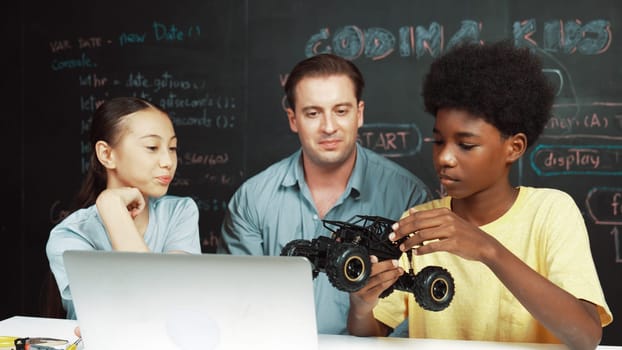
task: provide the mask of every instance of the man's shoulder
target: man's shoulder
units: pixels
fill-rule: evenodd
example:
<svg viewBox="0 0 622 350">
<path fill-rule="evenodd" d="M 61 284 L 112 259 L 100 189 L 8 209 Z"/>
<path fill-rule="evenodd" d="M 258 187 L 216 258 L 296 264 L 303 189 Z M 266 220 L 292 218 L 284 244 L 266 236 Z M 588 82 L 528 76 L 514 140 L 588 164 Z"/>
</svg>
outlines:
<svg viewBox="0 0 622 350">
<path fill-rule="evenodd" d="M 382 172 L 386 173 L 386 174 L 404 178 L 417 183 L 423 183 L 421 179 L 417 177 L 414 173 L 402 166 L 396 162 L 381 155 L 371 150 L 364 147 L 358 148 L 365 154 L 368 163 L 367 168 L 373 171 Z"/>
<path fill-rule="evenodd" d="M 245 180 L 240 187 L 240 189 L 244 189 L 260 187 L 264 189 L 272 187 L 276 187 L 282 182 L 286 175 L 290 174 L 298 158 L 299 151 L 293 154 L 276 162 Z"/>
</svg>

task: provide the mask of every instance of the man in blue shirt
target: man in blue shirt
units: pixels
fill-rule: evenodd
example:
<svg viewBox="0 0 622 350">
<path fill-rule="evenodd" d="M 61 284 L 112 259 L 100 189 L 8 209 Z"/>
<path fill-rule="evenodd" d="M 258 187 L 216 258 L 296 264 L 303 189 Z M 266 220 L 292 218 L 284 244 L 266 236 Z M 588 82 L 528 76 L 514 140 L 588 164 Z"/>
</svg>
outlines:
<svg viewBox="0 0 622 350">
<path fill-rule="evenodd" d="M 377 215 L 397 220 L 406 209 L 430 199 L 429 189 L 412 173 L 393 162 L 357 144 L 358 129 L 363 123 L 364 102 L 361 98 L 364 81 L 359 69 L 348 60 L 329 54 L 323 54 L 300 61 L 289 75 L 285 88 L 288 105 L 287 114 L 291 130 L 299 135 L 301 149 L 246 181 L 236 192 L 230 201 L 222 227 L 224 245 L 219 251 L 234 254 L 265 255 L 280 255 L 283 246 L 294 239 L 310 240 L 321 235 L 330 236 L 330 232 L 322 225 L 322 220 L 350 221 L 357 215 Z M 347 334 L 346 324 L 349 305 L 349 294 L 333 288 L 324 273 L 320 273 L 314 282 L 318 329 L 319 333 Z"/>
</svg>

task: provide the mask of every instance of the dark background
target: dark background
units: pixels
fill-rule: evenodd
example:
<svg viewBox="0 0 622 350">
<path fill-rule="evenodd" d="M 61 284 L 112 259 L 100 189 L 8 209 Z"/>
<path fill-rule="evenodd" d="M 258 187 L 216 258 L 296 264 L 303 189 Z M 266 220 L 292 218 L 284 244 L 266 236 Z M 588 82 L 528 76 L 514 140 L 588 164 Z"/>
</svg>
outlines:
<svg viewBox="0 0 622 350">
<path fill-rule="evenodd" d="M 400 163 L 422 178 L 438 197 L 441 193 L 430 159 L 432 118 L 424 113 L 419 92 L 422 78 L 432 60 L 456 42 L 471 40 L 489 42 L 512 38 L 517 45 L 531 47 L 543 60 L 547 74 L 558 88 L 554 116 L 539 143 L 533 146 L 511 175 L 515 184 L 559 188 L 571 194 L 583 212 L 590 234 L 591 246 L 605 295 L 614 315 L 622 308 L 622 237 L 618 227 L 622 224 L 622 84 L 622 6 L 616 0 L 574 1 L 381 1 L 220 0 L 214 1 L 178 0 L 173 3 L 142 1 L 95 1 L 87 3 L 74 0 L 48 4 L 3 4 L 3 105 L 2 128 L 4 199 L 0 231 L 3 297 L 0 320 L 15 315 L 44 315 L 48 267 L 44 248 L 51 227 L 62 219 L 82 179 L 88 148 L 86 132 L 93 109 L 105 98 L 122 95 L 142 96 L 163 106 L 174 119 L 179 139 L 179 168 L 170 193 L 193 196 L 202 211 L 200 224 L 203 252 L 213 252 L 220 237 L 218 231 L 226 202 L 242 181 L 298 148 L 297 136 L 289 131 L 282 105 L 282 84 L 295 62 L 319 52 L 333 52 L 353 60 L 362 71 L 367 81 L 365 125 L 360 132 L 360 143 Z M 622 329 L 618 320 L 604 329 L 603 344 L 622 345 Z"/>
</svg>

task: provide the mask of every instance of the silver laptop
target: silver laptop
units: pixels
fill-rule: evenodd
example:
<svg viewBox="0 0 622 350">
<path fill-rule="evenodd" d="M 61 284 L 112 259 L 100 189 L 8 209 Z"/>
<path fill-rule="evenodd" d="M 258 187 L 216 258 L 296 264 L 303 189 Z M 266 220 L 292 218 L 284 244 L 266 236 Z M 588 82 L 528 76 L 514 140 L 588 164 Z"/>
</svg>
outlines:
<svg viewBox="0 0 622 350">
<path fill-rule="evenodd" d="M 85 350 L 134 349 L 285 349 L 291 348 L 316 350 L 318 345 L 313 293 L 311 265 L 305 258 L 273 256 L 239 256 L 208 254 L 198 255 L 85 251 L 66 251 L 64 258 L 79 325 L 83 336 Z"/>
</svg>

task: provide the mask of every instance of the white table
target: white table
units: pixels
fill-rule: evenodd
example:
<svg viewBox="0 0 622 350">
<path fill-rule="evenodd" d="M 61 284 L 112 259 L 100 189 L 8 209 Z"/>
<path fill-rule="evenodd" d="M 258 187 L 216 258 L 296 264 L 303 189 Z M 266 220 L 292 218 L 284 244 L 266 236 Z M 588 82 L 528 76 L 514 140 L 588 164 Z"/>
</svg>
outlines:
<svg viewBox="0 0 622 350">
<path fill-rule="evenodd" d="M 464 341 L 429 339 L 385 338 L 368 338 L 339 335 L 328 335 L 320 334 L 319 339 L 319 350 L 337 349 L 341 350 L 346 349 L 402 349 L 432 350 L 447 349 L 524 349 L 547 350 L 557 350 L 566 349 L 566 347 L 559 345 L 522 343 L 507 343 L 472 341 Z M 16 316 L 0 321 L 0 336 L 35 337 L 49 337 L 65 339 L 72 343 L 76 338 L 74 332 L 77 322 L 73 320 Z M 622 346 L 604 346 L 600 345 L 598 350 L 622 350 Z"/>
</svg>

